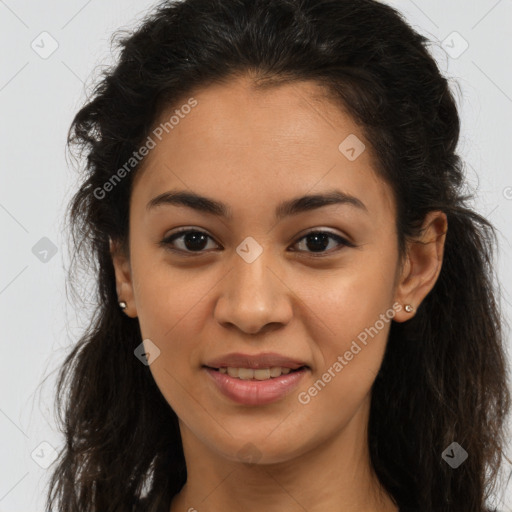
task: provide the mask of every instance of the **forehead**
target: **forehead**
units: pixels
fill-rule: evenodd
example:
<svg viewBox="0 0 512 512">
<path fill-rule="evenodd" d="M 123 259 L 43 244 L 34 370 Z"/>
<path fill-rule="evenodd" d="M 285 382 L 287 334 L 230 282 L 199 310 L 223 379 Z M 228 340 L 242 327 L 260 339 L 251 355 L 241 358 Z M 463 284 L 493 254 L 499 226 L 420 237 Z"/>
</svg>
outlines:
<svg viewBox="0 0 512 512">
<path fill-rule="evenodd" d="M 147 201 L 156 195 L 172 188 L 190 188 L 196 192 L 218 197 L 235 205 L 250 194 L 251 200 L 265 204 L 282 201 L 283 196 L 293 196 L 308 192 L 317 192 L 335 186 L 353 195 L 364 197 L 376 210 L 393 209 L 390 187 L 375 173 L 376 162 L 371 145 L 364 137 L 362 130 L 342 108 L 327 96 L 326 90 L 314 82 L 301 82 L 287 83 L 257 91 L 246 77 L 200 89 L 160 114 L 152 134 L 156 144 L 145 159 L 135 178 L 133 194 Z M 354 152 L 346 152 L 355 148 L 357 158 L 353 159 Z M 183 106 L 193 104 L 192 109 Z"/>
</svg>

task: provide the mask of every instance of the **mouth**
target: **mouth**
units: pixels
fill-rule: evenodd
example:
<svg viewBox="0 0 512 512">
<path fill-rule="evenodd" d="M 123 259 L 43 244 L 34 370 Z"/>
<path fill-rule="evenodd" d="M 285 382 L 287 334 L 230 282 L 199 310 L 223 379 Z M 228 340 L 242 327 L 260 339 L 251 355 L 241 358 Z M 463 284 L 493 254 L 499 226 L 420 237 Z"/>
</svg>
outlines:
<svg viewBox="0 0 512 512">
<path fill-rule="evenodd" d="M 309 371 L 307 364 L 297 368 L 281 367 L 271 367 L 254 369 L 241 367 L 230 367 L 222 366 L 218 367 L 203 366 L 203 370 L 209 377 L 215 389 L 232 402 L 248 406 L 261 406 L 282 400 L 296 388 Z"/>
<path fill-rule="evenodd" d="M 206 365 L 203 367 L 240 380 L 249 380 L 264 381 L 278 378 L 282 376 L 308 369 L 310 368 L 306 365 L 295 368 L 276 366 L 264 368 L 256 368 L 232 367 L 228 366 L 212 367 Z"/>
</svg>

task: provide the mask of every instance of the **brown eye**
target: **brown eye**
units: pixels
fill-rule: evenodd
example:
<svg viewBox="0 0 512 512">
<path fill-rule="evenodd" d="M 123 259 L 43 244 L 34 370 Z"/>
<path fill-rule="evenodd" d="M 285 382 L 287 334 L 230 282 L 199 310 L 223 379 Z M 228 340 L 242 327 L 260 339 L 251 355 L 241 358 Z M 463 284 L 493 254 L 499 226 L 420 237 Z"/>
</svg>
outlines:
<svg viewBox="0 0 512 512">
<path fill-rule="evenodd" d="M 162 240 L 161 244 L 165 246 L 169 246 L 171 249 L 186 252 L 204 252 L 208 244 L 208 239 L 212 238 L 202 231 L 194 230 L 182 230 Z M 174 241 L 178 241 L 178 246 L 174 245 Z"/>
<path fill-rule="evenodd" d="M 354 245 L 342 237 L 333 233 L 326 231 L 312 231 L 304 236 L 296 243 L 297 245 L 302 244 L 302 247 L 305 247 L 306 252 L 316 253 L 321 255 L 326 254 L 330 254 L 342 248 L 343 246 L 354 247 Z M 326 251 L 332 241 L 334 241 L 334 250 L 330 249 Z"/>
</svg>

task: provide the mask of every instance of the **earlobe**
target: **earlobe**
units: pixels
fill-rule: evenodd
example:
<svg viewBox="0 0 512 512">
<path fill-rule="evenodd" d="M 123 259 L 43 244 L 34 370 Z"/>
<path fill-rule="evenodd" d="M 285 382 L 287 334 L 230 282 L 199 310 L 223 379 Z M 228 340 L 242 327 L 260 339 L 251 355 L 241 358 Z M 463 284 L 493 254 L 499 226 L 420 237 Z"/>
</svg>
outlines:
<svg viewBox="0 0 512 512">
<path fill-rule="evenodd" d="M 395 315 L 394 320 L 398 322 L 403 322 L 412 318 L 423 300 L 433 288 L 439 276 L 442 266 L 447 228 L 447 222 L 446 213 L 439 211 L 432 211 L 426 215 L 420 235 L 416 238 L 407 242 L 407 256 L 396 289 L 395 300 L 402 305 L 402 309 Z M 409 304 L 413 309 L 407 307 Z"/>
<path fill-rule="evenodd" d="M 119 307 L 126 315 L 132 318 L 136 318 L 137 314 L 134 299 L 131 268 L 128 256 L 125 253 L 118 242 L 110 240 L 109 244 L 110 248 L 110 252 L 114 268 L 116 281 L 116 285 Z"/>
</svg>

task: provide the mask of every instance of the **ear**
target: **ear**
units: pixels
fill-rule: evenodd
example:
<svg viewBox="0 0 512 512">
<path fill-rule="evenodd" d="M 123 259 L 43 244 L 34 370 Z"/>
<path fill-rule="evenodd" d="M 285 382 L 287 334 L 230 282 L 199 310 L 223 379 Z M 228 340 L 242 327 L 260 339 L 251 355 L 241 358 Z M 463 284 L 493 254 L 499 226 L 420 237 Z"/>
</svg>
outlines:
<svg viewBox="0 0 512 512">
<path fill-rule="evenodd" d="M 137 318 L 137 313 L 134 298 L 131 270 L 129 259 L 125 252 L 118 242 L 110 240 L 110 253 L 112 257 L 116 280 L 116 288 L 118 297 L 118 301 L 123 301 L 128 305 L 123 311 L 126 315 L 132 318 Z"/>
<path fill-rule="evenodd" d="M 396 287 L 395 296 L 395 301 L 402 305 L 402 309 L 395 314 L 394 321 L 403 322 L 412 318 L 421 303 L 434 286 L 439 275 L 443 261 L 444 247 L 448 225 L 446 214 L 440 211 L 432 211 L 427 214 L 423 223 L 421 233 L 417 238 L 407 241 L 406 255 Z M 410 312 L 406 312 L 404 306 L 408 304 L 412 305 L 414 309 Z"/>
</svg>

